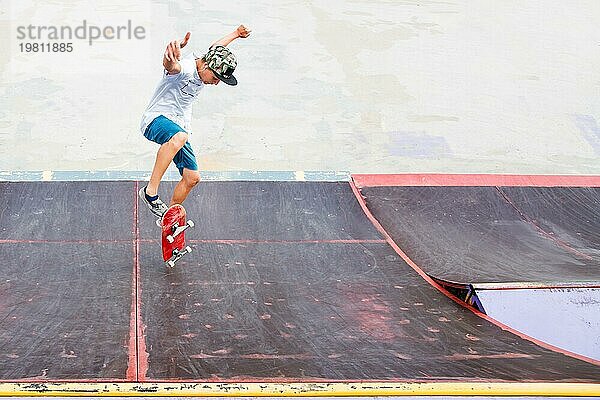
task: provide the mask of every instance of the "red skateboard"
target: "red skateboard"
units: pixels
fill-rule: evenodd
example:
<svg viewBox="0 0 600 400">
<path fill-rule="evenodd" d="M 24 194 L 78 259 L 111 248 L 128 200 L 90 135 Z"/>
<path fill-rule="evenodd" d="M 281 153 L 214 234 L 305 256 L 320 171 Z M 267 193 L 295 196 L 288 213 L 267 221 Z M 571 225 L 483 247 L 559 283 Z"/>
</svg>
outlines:
<svg viewBox="0 0 600 400">
<path fill-rule="evenodd" d="M 168 208 L 161 220 L 162 232 L 162 243 L 163 259 L 169 267 L 174 267 L 176 261 L 192 251 L 190 247 L 185 245 L 185 230 L 195 225 L 191 220 L 186 221 L 186 212 L 183 206 L 178 203 Z"/>
</svg>

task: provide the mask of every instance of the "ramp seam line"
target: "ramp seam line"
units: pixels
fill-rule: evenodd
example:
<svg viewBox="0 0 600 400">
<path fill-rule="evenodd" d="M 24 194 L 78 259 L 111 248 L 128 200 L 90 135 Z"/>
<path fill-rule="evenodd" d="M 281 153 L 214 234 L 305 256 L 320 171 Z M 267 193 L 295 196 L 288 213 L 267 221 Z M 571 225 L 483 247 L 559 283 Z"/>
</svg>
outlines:
<svg viewBox="0 0 600 400">
<path fill-rule="evenodd" d="M 140 379 L 139 362 L 140 354 L 139 349 L 140 345 L 139 341 L 140 337 L 139 326 L 140 321 L 139 320 L 139 275 L 140 271 L 139 264 L 139 216 L 138 203 L 139 205 L 137 194 L 139 187 L 138 181 L 135 182 L 134 197 L 134 207 L 135 249 L 135 307 L 136 313 L 135 317 L 136 327 L 136 367 L 136 379 L 139 383 Z"/>
<path fill-rule="evenodd" d="M 39 240 L 17 239 L 0 239 L 0 244 L 127 244 L 131 243 L 131 239 L 127 240 Z"/>
<path fill-rule="evenodd" d="M 132 271 L 131 294 L 130 319 L 128 347 L 128 366 L 126 372 L 126 379 L 129 381 L 138 381 L 139 372 L 138 369 L 138 318 L 137 320 L 138 312 L 137 308 L 138 300 L 138 279 L 137 275 L 139 270 L 138 266 L 139 254 L 139 244 L 137 235 L 138 223 L 137 197 L 138 183 L 134 182 L 134 200 L 133 213 L 132 230 L 133 240 L 131 242 L 133 250 L 133 266 Z"/>
<path fill-rule="evenodd" d="M 141 281 L 140 249 L 140 245 L 139 208 L 138 192 L 139 190 L 139 181 L 135 181 L 135 205 L 134 207 L 136 211 L 135 218 L 135 231 L 136 253 L 136 337 L 136 374 L 137 382 L 145 382 L 147 379 L 148 361 L 148 357 L 144 331 L 145 329 L 142 318 L 142 312 L 141 307 L 142 303 L 141 294 L 142 290 Z"/>
</svg>

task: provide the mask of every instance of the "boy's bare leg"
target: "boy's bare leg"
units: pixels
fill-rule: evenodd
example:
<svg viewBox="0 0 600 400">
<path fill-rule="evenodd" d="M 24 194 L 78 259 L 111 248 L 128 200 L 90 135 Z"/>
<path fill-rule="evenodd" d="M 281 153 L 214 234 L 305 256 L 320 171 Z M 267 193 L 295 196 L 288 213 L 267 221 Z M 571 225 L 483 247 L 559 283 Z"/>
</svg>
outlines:
<svg viewBox="0 0 600 400">
<path fill-rule="evenodd" d="M 170 140 L 162 145 L 161 146 L 158 152 L 151 177 L 146 189 L 146 194 L 149 196 L 154 196 L 158 193 L 158 189 L 161 180 L 168 167 L 177 153 L 186 143 L 188 136 L 187 132 L 179 132 L 170 139 Z"/>
<path fill-rule="evenodd" d="M 189 194 L 192 188 L 197 185 L 200 180 L 199 172 L 184 168 L 182 178 L 176 186 L 171 201 L 170 205 L 178 204 L 182 204 Z"/>
</svg>

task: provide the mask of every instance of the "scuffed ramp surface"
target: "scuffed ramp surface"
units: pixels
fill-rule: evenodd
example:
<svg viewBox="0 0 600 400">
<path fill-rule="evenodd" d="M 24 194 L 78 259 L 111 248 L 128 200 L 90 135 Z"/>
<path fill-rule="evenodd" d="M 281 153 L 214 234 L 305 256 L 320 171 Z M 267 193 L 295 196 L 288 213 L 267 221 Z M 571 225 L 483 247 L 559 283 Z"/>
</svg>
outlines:
<svg viewBox="0 0 600 400">
<path fill-rule="evenodd" d="M 134 249 L 133 242 L 134 192 L 132 183 L 56 182 L 52 183 L 0 183 L 0 327 L 0 380 L 36 379 L 40 380 L 67 379 L 125 379 L 128 365 L 127 344 L 129 337 Z"/>
<path fill-rule="evenodd" d="M 337 380 L 375 379 L 408 380 L 416 379 L 429 381 L 494 379 L 512 381 L 599 380 L 600 368 L 544 349 L 500 329 L 452 302 L 424 282 L 386 245 L 276 244 L 235 245 L 231 244 L 195 245 L 197 258 L 189 258 L 172 271 L 152 267 L 160 264 L 159 256 L 145 247 L 142 268 L 147 270 L 143 280 L 143 317 L 146 327 L 149 362 L 148 378 L 152 380 L 175 379 L 275 379 L 280 381 L 316 379 Z"/>
<path fill-rule="evenodd" d="M 598 236 L 600 229 L 600 188 L 564 188 L 428 187 L 383 186 L 362 188 L 368 207 L 400 247 L 422 268 L 430 275 L 440 279 L 461 283 L 523 282 L 596 282 L 600 280 L 600 258 Z"/>
<path fill-rule="evenodd" d="M 250 380 L 271 379 L 289 381 L 318 379 L 333 380 L 468 380 L 491 379 L 515 381 L 599 380 L 600 368 L 543 348 L 500 329 L 453 302 L 429 285 L 384 242 L 372 242 L 381 236 L 365 216 L 347 183 L 223 183 L 200 184 L 186 204 L 189 216 L 197 219 L 197 227 L 187 232 L 195 251 L 172 270 L 162 269 L 157 243 L 151 243 L 155 230 L 150 219 L 142 216 L 143 242 L 141 253 L 143 319 L 145 324 L 149 366 L 147 376 L 151 380 Z M 279 223 L 263 223 L 277 218 Z"/>
<path fill-rule="evenodd" d="M 382 239 L 381 235 L 373 228 L 365 217 L 348 184 L 336 182 L 307 183 L 289 182 L 202 182 L 191 194 L 184 204 L 189 215 L 199 224 L 198 228 L 189 231 L 189 238 L 196 239 L 265 240 L 321 240 Z M 142 237 L 155 237 L 155 225 L 147 216 L 146 209 L 142 209 L 140 228 Z M 175 183 L 167 182 L 161 185 L 161 193 L 171 193 Z"/>
<path fill-rule="evenodd" d="M 0 239 L 36 241 L 87 241 L 110 240 L 133 240 L 134 195 L 133 182 L 0 182 Z"/>
<path fill-rule="evenodd" d="M 600 262 L 600 188 L 578 187 L 535 188 L 519 187 L 504 187 L 499 189 L 508 202 L 529 222 L 533 224 L 541 231 L 555 239 L 562 247 L 578 253 L 583 257 L 587 256 L 595 261 L 597 266 Z M 596 278 L 600 280 L 600 270 L 596 269 Z"/>
<path fill-rule="evenodd" d="M 503 330 L 446 298 L 405 264 L 370 223 L 357 202 L 348 183 L 227 183 L 201 184 L 184 205 L 197 226 L 187 236 L 194 250 L 173 269 L 165 268 L 160 251 L 160 231 L 137 197 L 138 182 L 66 183 L 0 183 L 0 276 L 0 380 L 139 380 L 287 381 L 380 379 L 394 381 L 541 381 L 600 382 L 600 367 L 541 347 Z M 165 184 L 160 191 L 164 193 L 173 186 Z"/>
</svg>

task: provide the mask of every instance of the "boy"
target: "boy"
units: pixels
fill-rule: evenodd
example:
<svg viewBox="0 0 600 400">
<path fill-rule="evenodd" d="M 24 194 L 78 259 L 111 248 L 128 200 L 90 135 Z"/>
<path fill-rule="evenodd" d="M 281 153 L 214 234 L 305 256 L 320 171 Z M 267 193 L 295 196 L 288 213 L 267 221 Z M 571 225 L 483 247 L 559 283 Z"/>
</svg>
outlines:
<svg viewBox="0 0 600 400">
<path fill-rule="evenodd" d="M 200 179 L 197 162 L 188 140 L 191 118 L 191 110 L 193 101 L 205 85 L 216 85 L 221 81 L 232 86 L 237 84 L 236 78 L 232 75 L 237 65 L 236 58 L 226 46 L 237 38 L 247 38 L 251 31 L 241 24 L 236 30 L 213 43 L 204 57 L 198 58 L 193 53 L 181 60 L 181 48 L 187 46 L 191 33 L 187 32 L 182 42 L 175 40 L 168 44 L 163 59 L 163 75 L 142 118 L 141 130 L 146 138 L 160 145 L 150 180 L 147 186 L 139 190 L 139 195 L 154 215 L 161 218 L 168 208 L 158 195 L 159 184 L 171 161 L 175 163 L 182 177 L 176 186 L 169 205 L 182 203 Z"/>
</svg>

